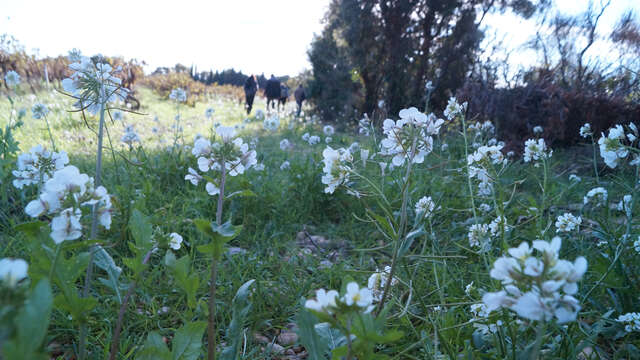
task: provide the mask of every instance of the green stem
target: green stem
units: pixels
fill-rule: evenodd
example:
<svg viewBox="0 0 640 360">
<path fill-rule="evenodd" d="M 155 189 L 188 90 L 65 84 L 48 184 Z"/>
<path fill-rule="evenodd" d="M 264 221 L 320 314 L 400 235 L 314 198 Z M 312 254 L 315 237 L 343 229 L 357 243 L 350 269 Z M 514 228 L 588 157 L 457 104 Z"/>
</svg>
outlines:
<svg viewBox="0 0 640 360">
<path fill-rule="evenodd" d="M 48 119 L 46 115 L 44 115 L 45 123 L 46 121 L 47 128 L 50 138 L 50 139 L 52 146 L 53 151 L 55 152 L 57 151 L 56 148 L 55 144 L 50 127 L 50 125 L 48 121 Z"/>
<path fill-rule="evenodd" d="M 591 139 L 593 152 L 593 162 L 596 180 L 597 184 L 600 184 L 598 169 L 597 162 L 597 154 L 595 142 L 593 136 L 594 135 L 591 135 Z"/>
<path fill-rule="evenodd" d="M 413 158 L 415 155 L 417 144 L 416 138 L 414 136 L 408 160 L 407 170 L 405 176 L 405 181 L 402 192 L 401 220 L 397 232 L 397 237 L 394 243 L 390 273 L 385 284 L 383 294 L 376 310 L 376 314 L 380 312 L 384 307 L 385 302 L 389 292 L 391 283 L 394 276 L 397 264 L 399 245 L 400 242 L 404 237 L 407 220 L 407 212 L 410 178 L 412 168 Z"/>
<path fill-rule="evenodd" d="M 215 302 L 216 296 L 217 266 L 218 260 L 214 254 L 212 262 L 210 281 L 210 290 L 208 328 L 208 360 L 216 360 L 216 325 L 215 321 L 216 315 L 216 306 Z M 219 226 L 222 225 L 222 213 L 224 198 L 224 194 L 226 178 L 226 168 L 224 156 L 221 159 L 221 172 L 220 191 L 217 204 L 216 221 Z"/>
<path fill-rule="evenodd" d="M 102 102 L 100 109 L 97 155 L 96 166 L 96 172 L 94 184 L 96 188 L 101 185 L 102 156 L 102 152 L 105 122 L 105 104 Z M 93 255 L 96 245 L 91 245 L 89 253 L 89 259 L 84 281 L 84 286 L 82 292 L 81 297 L 88 298 L 91 286 L 93 267 Z M 79 360 L 86 360 L 86 341 L 88 332 L 87 323 L 82 323 L 80 327 L 79 352 Z M 94 204 L 92 210 L 92 220 L 90 238 L 92 240 L 96 239 L 97 233 L 98 217 L 97 204 Z"/>
<path fill-rule="evenodd" d="M 540 352 L 546 323 L 544 321 L 540 321 L 536 331 L 536 341 L 535 339 L 534 347 L 531 353 L 530 360 L 535 360 L 539 359 Z"/>
</svg>

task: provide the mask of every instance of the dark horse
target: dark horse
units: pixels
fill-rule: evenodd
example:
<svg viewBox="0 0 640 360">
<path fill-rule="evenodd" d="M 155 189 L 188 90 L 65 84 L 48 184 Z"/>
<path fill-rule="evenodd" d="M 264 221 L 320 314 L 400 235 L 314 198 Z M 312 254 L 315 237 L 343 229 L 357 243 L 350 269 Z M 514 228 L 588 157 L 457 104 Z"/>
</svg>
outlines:
<svg viewBox="0 0 640 360">
<path fill-rule="evenodd" d="M 271 75 L 270 79 L 267 80 L 264 92 L 265 96 L 267 99 L 267 110 L 269 109 L 270 103 L 272 109 L 275 107 L 276 103 L 280 100 L 281 96 L 281 89 L 280 85 L 281 85 L 280 81 L 273 75 Z"/>
<path fill-rule="evenodd" d="M 250 75 L 246 80 L 244 85 L 244 89 L 246 102 L 247 115 L 249 115 L 252 109 L 254 98 L 258 90 L 258 84 L 255 75 Z"/>
</svg>

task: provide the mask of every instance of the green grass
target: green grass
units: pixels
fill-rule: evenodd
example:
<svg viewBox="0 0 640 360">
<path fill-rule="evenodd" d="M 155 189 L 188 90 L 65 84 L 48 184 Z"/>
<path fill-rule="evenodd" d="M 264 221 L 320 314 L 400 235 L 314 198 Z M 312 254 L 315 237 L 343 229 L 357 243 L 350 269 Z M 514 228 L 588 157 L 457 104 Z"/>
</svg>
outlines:
<svg viewBox="0 0 640 360">
<path fill-rule="evenodd" d="M 248 140 L 258 137 L 257 153 L 266 170 L 230 179 L 228 192 L 249 188 L 256 196 L 235 197 L 225 203 L 224 218 L 245 226 L 242 233 L 229 245 L 246 249 L 248 253 L 223 257 L 218 279 L 218 327 L 220 339 L 231 320 L 230 305 L 237 288 L 249 279 L 257 279 L 248 322 L 248 359 L 268 358 L 250 338 L 254 331 L 273 338 L 281 328 L 294 321 L 302 299 L 313 297 L 315 288 L 340 289 L 346 275 L 365 285 L 370 273 L 390 263 L 391 246 L 373 224 L 361 221 L 366 216 L 366 207 L 380 213 L 380 206 L 370 198 L 358 199 L 342 191 L 325 195 L 321 181 L 323 143 L 311 147 L 300 139 L 304 132 L 321 135 L 322 126 L 308 122 L 288 128 L 289 118 L 282 118 L 280 132 L 267 133 L 253 116 L 241 133 Z M 206 319 L 208 260 L 194 249 L 206 241 L 191 222 L 197 218 L 215 219 L 215 198 L 207 196 L 202 184 L 197 187 L 183 180 L 188 167 L 198 167 L 189 149 L 170 149 L 176 106 L 145 88 L 137 89 L 142 100 L 141 115 L 126 113 L 124 121 L 108 124 L 114 152 L 107 143 L 105 150 L 104 185 L 116 197 L 112 228 L 98 236 L 120 267 L 122 258 L 131 256 L 128 220 L 134 208 L 149 215 L 154 226 L 165 233 L 178 232 L 187 242 L 176 256 L 191 256 L 191 269 L 200 276 L 197 307 L 191 312 L 164 263 L 164 251 L 152 256 L 149 267 L 128 309 L 120 347 L 122 359 L 133 359 L 149 332 L 156 331 L 168 337 L 185 322 Z M 424 195 L 432 196 L 440 206 L 425 234 L 417 237 L 409 253 L 427 255 L 402 258 L 397 273 L 403 284 L 394 290 L 389 325 L 405 332 L 403 339 L 380 350 L 399 359 L 433 359 L 445 354 L 460 355 L 473 354 L 470 358 L 501 358 L 506 352 L 489 339 L 476 340 L 468 306 L 481 300 L 481 293 L 464 294 L 465 286 L 473 281 L 476 289 L 495 290 L 497 283 L 490 279 L 484 257 L 469 249 L 467 234 L 471 219 L 461 140 L 453 128 L 445 137 L 450 149 L 441 152 L 439 140 L 424 164 L 416 166 L 411 194 L 412 204 Z M 548 338 L 554 358 L 572 358 L 578 344 L 588 344 L 603 354 L 624 354 L 639 343 L 637 335 L 619 339 L 603 330 L 591 328 L 597 323 L 610 328 L 614 323 L 602 316 L 609 309 L 616 310 L 612 318 L 638 308 L 638 266 L 626 259 L 621 268 L 615 268 L 583 303 L 582 321 L 570 325 L 559 339 Z M 571 260 L 582 254 L 589 260 L 589 271 L 580 284 L 580 294 L 586 293 L 607 270 L 615 236 L 623 234 L 622 216 L 609 209 L 581 214 L 586 223 L 580 232 L 564 237 L 562 257 Z M 95 170 L 95 135 L 77 113 L 68 113 L 72 103 L 59 93 L 40 93 L 33 99 L 27 95 L 18 98 L 15 108 L 30 107 L 35 101 L 56 105 L 49 115 L 57 147 L 68 152 L 72 163 L 91 176 Z M 504 201 L 508 201 L 507 220 L 514 226 L 506 242 L 508 248 L 537 238 L 535 213 L 526 210 L 538 205 L 540 169 L 514 161 L 500 180 Z M 582 196 L 595 185 L 588 156 L 579 156 L 573 151 L 556 151 L 551 161 L 549 196 L 551 205 L 545 214 L 551 221 L 564 212 L 580 213 L 570 204 L 582 204 Z M 195 107 L 180 106 L 184 130 L 179 143 L 190 146 L 196 133 L 211 136 L 213 123 L 240 126 L 246 117 L 242 105 L 221 98 L 198 102 Z M 2 190 L 9 195 L 0 224 L 0 257 L 29 257 L 27 239 L 12 226 L 31 220 L 21 210 L 36 195 L 33 189 L 15 190 L 8 179 L 3 179 Z M 92 295 L 101 300 L 90 316 L 90 347 L 93 358 L 104 358 L 119 306 L 112 290 L 95 280 Z M 63 311 L 54 310 L 46 342 L 58 344 L 65 355 L 74 353 L 77 340 L 77 328 Z M 45 123 L 27 116 L 15 134 L 22 152 L 37 144 L 49 144 Z M 380 183 L 393 207 L 399 208 L 401 175 L 398 169 L 381 178 L 377 154 L 364 173 Z M 305 228 L 313 235 L 321 235 L 343 246 L 332 253 L 308 255 L 296 244 L 296 235 Z M 604 175 L 603 185 L 608 187 L 610 202 L 617 202 L 633 183 L 632 170 L 621 170 Z M 142 149 L 130 151 L 119 140 L 125 124 L 133 124 L 142 139 Z M 371 138 L 357 137 L 351 132 L 334 134 L 332 147 L 349 146 L 355 139 L 364 147 L 372 147 Z M 11 105 L 5 100 L 0 101 L 0 126 L 5 127 Z M 490 318 L 510 324 L 503 331 L 513 331 L 514 322 L 508 313 L 498 313 Z M 278 144 L 283 137 L 295 143 L 293 150 L 281 151 Z M 498 258 L 504 249 L 498 242 L 488 255 L 489 261 Z M 576 172 L 584 179 L 578 184 L 569 183 L 568 172 Z M 215 110 L 213 121 L 206 120 L 203 112 L 211 105 Z M 284 160 L 291 161 L 290 171 L 279 170 Z M 487 223 L 494 217 L 483 213 L 477 221 Z M 527 328 L 517 336 L 530 336 L 533 330 Z M 607 239 L 608 246 L 596 246 L 601 239 Z M 264 108 L 264 101 L 257 100 L 256 109 Z M 321 261 L 330 259 L 332 266 L 322 266 Z M 637 238 L 637 219 L 631 232 Z M 89 126 L 95 126 L 96 118 L 88 118 Z M 638 258 L 631 251 L 624 256 Z M 158 313 L 166 305 L 168 313 Z M 87 250 L 81 246 L 71 252 Z M 126 269 L 122 281 L 128 282 Z M 97 277 L 107 276 L 98 270 Z"/>
</svg>

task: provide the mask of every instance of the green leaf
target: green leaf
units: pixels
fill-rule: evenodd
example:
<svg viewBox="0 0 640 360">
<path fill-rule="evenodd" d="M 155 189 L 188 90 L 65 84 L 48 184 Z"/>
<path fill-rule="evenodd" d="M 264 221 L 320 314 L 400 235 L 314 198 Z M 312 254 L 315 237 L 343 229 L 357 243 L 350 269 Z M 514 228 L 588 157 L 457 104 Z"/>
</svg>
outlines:
<svg viewBox="0 0 640 360">
<path fill-rule="evenodd" d="M 131 216 L 129 223 L 129 227 L 132 235 L 136 242 L 139 247 L 143 249 L 151 246 L 152 230 L 152 226 L 147 216 L 146 216 L 136 209 L 134 209 Z"/>
<path fill-rule="evenodd" d="M 137 354 L 135 360 L 171 360 L 171 354 L 168 348 L 164 342 L 162 336 L 155 332 L 150 332 L 147 337 L 142 349 Z"/>
<path fill-rule="evenodd" d="M 24 305 L 16 317 L 17 336 L 22 348 L 25 352 L 34 352 L 41 347 L 46 334 L 49 323 L 53 300 L 51 286 L 48 279 L 44 278 L 38 283 L 31 292 Z"/>
<path fill-rule="evenodd" d="M 109 281 L 107 282 L 111 288 L 115 291 L 118 299 L 118 303 L 122 304 L 122 300 L 120 292 L 119 277 L 122 271 L 122 269 L 116 265 L 113 259 L 104 248 L 98 245 L 94 254 L 94 262 L 96 266 L 105 271 L 106 271 L 109 277 Z"/>
<path fill-rule="evenodd" d="M 227 342 L 229 345 L 224 348 L 220 357 L 221 360 L 235 360 L 239 358 L 240 354 L 240 350 L 243 340 L 243 329 L 245 325 L 248 314 L 251 308 L 251 304 L 248 300 L 250 293 L 250 287 L 256 281 L 252 279 L 244 283 L 238 290 L 233 300 L 232 311 L 232 319 L 227 330 L 226 336 Z"/>
<path fill-rule="evenodd" d="M 298 334 L 300 337 L 300 342 L 303 344 L 309 355 L 308 360 L 325 360 L 325 354 L 330 350 L 326 338 L 318 334 L 315 327 L 317 320 L 310 312 L 303 308 L 298 313 L 296 320 L 298 327 Z"/>
<path fill-rule="evenodd" d="M 24 234 L 33 238 L 37 237 L 41 233 L 41 228 L 47 225 L 47 223 L 42 221 L 31 221 L 33 222 L 28 222 L 20 224 L 14 226 L 14 230 L 24 233 Z"/>
<path fill-rule="evenodd" d="M 200 218 L 198 219 L 194 219 L 193 222 L 198 230 L 207 235 L 207 236 L 212 238 L 214 235 L 213 228 L 212 230 L 211 224 L 208 220 Z"/>
<path fill-rule="evenodd" d="M 254 192 L 248 189 L 243 190 L 234 192 L 231 193 L 226 196 L 227 199 L 231 198 L 235 196 L 250 197 L 255 197 L 256 195 Z"/>
<path fill-rule="evenodd" d="M 181 328 L 177 330 L 172 343 L 173 349 L 171 358 L 174 360 L 195 360 L 199 358 L 202 345 L 202 339 L 206 326 L 207 326 L 205 322 L 200 321 L 198 322 L 191 322 L 186 324 Z"/>
</svg>

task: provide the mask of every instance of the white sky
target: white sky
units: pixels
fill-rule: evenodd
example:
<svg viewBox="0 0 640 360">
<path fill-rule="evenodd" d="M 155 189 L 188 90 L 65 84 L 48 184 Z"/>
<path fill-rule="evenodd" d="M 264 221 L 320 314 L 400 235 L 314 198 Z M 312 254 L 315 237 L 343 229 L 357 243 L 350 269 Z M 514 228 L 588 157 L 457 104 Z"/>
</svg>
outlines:
<svg viewBox="0 0 640 360">
<path fill-rule="evenodd" d="M 306 52 L 315 32 L 320 33 L 322 29 L 321 20 L 328 7 L 329 0 L 182 0 L 178 1 L 120 0 L 101 1 L 89 0 L 0 0 L 0 33 L 12 34 L 31 54 L 36 47 L 42 56 L 65 54 L 72 48 L 78 48 L 86 55 L 100 54 L 145 60 L 149 64 L 148 69 L 152 70 L 159 66 L 172 66 L 178 63 L 189 66 L 193 63 L 201 70 L 234 68 L 246 73 L 285 74 L 296 74 L 304 68 L 310 68 Z"/>
<path fill-rule="evenodd" d="M 100 54 L 138 59 L 147 61 L 147 72 L 159 66 L 172 66 L 179 62 L 187 66 L 196 65 L 199 71 L 234 68 L 245 73 L 293 75 L 310 66 L 306 53 L 314 34 L 323 30 L 321 20 L 331 0 L 210 0 L 206 1 L 188 0 L 175 1 L 123 0 L 97 1 L 93 0 L 0 0 L 0 33 L 12 34 L 31 54 L 37 49 L 40 56 L 54 56 L 67 53 L 71 48 L 78 48 L 86 55 Z M 517 49 L 534 34 L 536 28 L 532 21 L 525 21 L 512 15 L 494 15 L 487 16 L 484 23 L 496 30 L 507 46 Z M 612 0 L 612 4 L 605 14 L 599 28 L 602 33 L 608 33 L 620 14 L 631 7 L 640 13 L 640 0 Z M 572 13 L 585 8 L 589 0 L 555 0 L 560 11 Z M 516 64 L 529 65 L 535 57 L 521 50 L 515 52 L 511 59 Z M 594 48 L 594 52 L 607 52 L 601 45 Z"/>
</svg>

